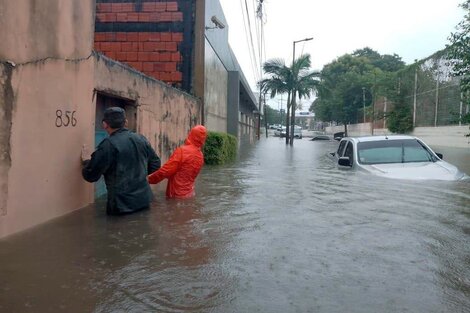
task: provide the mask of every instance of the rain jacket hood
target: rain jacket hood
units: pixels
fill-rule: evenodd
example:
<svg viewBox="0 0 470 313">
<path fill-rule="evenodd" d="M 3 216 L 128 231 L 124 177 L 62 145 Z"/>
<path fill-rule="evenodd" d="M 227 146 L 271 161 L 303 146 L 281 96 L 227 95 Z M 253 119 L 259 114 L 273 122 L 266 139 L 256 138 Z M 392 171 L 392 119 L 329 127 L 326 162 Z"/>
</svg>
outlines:
<svg viewBox="0 0 470 313">
<path fill-rule="evenodd" d="M 201 148 L 204 144 L 207 136 L 207 132 L 205 127 L 201 125 L 197 125 L 191 129 L 185 142 L 186 145 L 190 145 L 192 144 L 199 148 Z"/>
<path fill-rule="evenodd" d="M 151 184 L 156 184 L 166 178 L 168 179 L 166 194 L 167 198 L 188 198 L 195 195 L 194 188 L 194 183 L 204 163 L 204 157 L 201 149 L 205 142 L 207 136 L 207 132 L 205 127 L 201 125 L 197 125 L 191 129 L 186 140 L 184 145 L 177 148 L 173 153 L 165 164 L 157 171 L 148 176 L 148 182 Z"/>
</svg>

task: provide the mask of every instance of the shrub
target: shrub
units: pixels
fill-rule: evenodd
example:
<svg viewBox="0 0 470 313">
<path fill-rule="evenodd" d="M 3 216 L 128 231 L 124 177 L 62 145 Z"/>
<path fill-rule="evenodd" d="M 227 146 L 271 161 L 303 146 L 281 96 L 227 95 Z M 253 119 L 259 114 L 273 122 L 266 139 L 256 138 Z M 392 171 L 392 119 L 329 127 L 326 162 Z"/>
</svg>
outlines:
<svg viewBox="0 0 470 313">
<path fill-rule="evenodd" d="M 203 150 L 205 163 L 209 165 L 218 165 L 226 163 L 235 159 L 237 152 L 237 147 L 238 145 L 236 137 L 227 133 L 213 132 L 209 131 Z"/>
</svg>

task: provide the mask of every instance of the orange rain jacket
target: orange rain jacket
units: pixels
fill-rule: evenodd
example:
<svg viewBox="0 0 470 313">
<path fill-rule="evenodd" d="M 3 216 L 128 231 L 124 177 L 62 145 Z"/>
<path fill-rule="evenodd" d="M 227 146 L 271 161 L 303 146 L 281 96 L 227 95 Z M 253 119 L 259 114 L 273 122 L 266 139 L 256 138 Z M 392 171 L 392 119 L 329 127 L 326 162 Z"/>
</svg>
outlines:
<svg viewBox="0 0 470 313">
<path fill-rule="evenodd" d="M 195 195 L 194 188 L 194 183 L 204 163 L 204 158 L 201 149 L 207 137 L 207 132 L 205 127 L 201 125 L 197 125 L 191 129 L 184 145 L 176 149 L 165 164 L 158 170 L 148 176 L 148 182 L 151 184 L 156 184 L 166 178 L 168 179 L 166 194 L 167 198 L 188 198 Z"/>
</svg>

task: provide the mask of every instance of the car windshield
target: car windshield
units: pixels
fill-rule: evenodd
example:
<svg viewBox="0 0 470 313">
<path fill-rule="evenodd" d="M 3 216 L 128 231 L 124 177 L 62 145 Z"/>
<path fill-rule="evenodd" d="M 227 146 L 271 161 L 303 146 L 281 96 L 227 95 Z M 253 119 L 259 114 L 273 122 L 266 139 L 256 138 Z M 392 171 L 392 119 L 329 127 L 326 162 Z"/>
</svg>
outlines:
<svg viewBox="0 0 470 313">
<path fill-rule="evenodd" d="M 436 159 L 429 150 L 424 147 L 420 142 L 414 139 L 404 139 L 402 140 L 386 140 L 363 142 L 359 142 L 357 146 L 358 148 L 358 161 L 362 164 L 373 164 L 396 163 L 421 162 L 434 162 Z"/>
</svg>

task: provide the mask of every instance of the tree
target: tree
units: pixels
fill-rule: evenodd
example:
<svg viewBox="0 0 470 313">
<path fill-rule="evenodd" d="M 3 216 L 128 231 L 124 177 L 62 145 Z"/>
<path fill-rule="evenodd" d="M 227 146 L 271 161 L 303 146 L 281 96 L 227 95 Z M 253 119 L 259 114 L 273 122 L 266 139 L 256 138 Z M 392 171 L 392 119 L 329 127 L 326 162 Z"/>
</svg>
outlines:
<svg viewBox="0 0 470 313">
<path fill-rule="evenodd" d="M 460 5 L 466 12 L 463 20 L 456 27 L 457 31 L 449 36 L 449 40 L 451 44 L 448 48 L 448 56 L 451 60 L 451 64 L 455 74 L 461 78 L 461 88 L 462 92 L 466 93 L 470 92 L 470 0 L 467 0 Z M 463 117 L 463 121 L 470 121 L 470 114 Z M 466 135 L 470 137 L 470 134 Z"/>
<path fill-rule="evenodd" d="M 370 107 L 374 100 L 379 95 L 386 96 L 393 95 L 396 91 L 396 86 L 392 83 L 396 80 L 391 79 L 391 73 L 404 67 L 404 63 L 398 55 L 381 55 L 377 52 L 367 47 L 355 51 L 351 54 L 347 54 L 342 56 L 325 66 L 321 73 L 321 79 L 317 93 L 318 97 L 311 106 L 311 108 L 319 119 L 325 121 L 334 121 L 345 125 L 345 132 L 347 135 L 347 124 L 352 123 L 357 123 L 363 121 L 363 112 L 364 106 Z"/>
<path fill-rule="evenodd" d="M 309 96 L 317 84 L 316 78 L 320 74 L 310 71 L 311 64 L 310 55 L 306 54 L 301 56 L 295 60 L 291 67 L 287 67 L 282 59 L 273 59 L 264 63 L 263 68 L 264 72 L 270 76 L 257 83 L 264 89 L 270 92 L 271 99 L 278 94 L 288 94 L 287 101 L 286 128 L 286 144 L 293 144 L 293 133 L 295 118 L 295 110 L 296 104 L 295 99 L 298 95 L 299 99 Z"/>
</svg>

